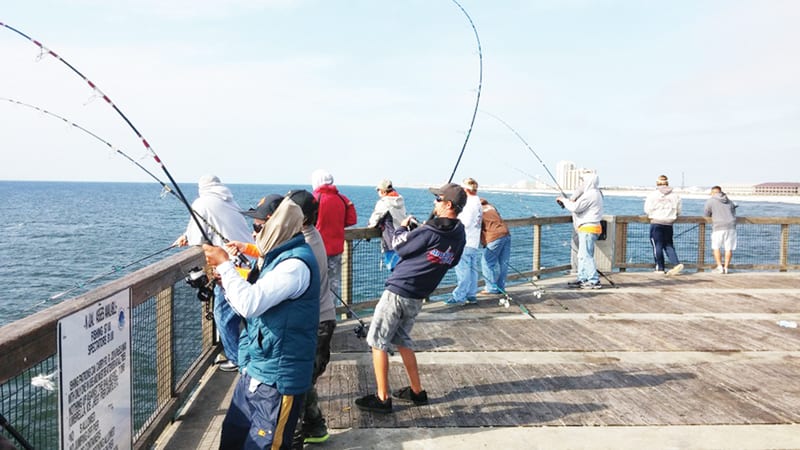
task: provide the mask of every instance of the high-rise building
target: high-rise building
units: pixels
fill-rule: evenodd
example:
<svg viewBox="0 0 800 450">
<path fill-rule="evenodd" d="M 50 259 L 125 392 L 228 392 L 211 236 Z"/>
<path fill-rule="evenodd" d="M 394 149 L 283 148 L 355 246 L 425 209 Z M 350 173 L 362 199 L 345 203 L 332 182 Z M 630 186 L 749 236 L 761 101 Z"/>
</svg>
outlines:
<svg viewBox="0 0 800 450">
<path fill-rule="evenodd" d="M 589 173 L 596 173 L 596 169 L 577 168 L 574 162 L 562 160 L 557 163 L 556 170 L 557 175 L 556 176 L 562 189 L 567 191 L 573 191 L 581 185 L 581 179 L 584 174 Z M 565 192 L 568 196 L 570 192 Z"/>
</svg>

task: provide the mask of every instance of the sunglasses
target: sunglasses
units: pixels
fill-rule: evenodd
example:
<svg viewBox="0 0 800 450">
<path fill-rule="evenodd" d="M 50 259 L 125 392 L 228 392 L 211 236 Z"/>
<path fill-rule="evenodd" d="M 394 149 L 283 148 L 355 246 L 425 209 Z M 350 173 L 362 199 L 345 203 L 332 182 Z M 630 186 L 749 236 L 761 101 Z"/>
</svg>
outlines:
<svg viewBox="0 0 800 450">
<path fill-rule="evenodd" d="M 438 195 L 435 198 L 435 202 L 440 202 L 444 201 L 444 198 L 442 196 Z"/>
<path fill-rule="evenodd" d="M 264 225 L 263 223 L 258 223 L 260 224 L 254 223 L 253 224 L 253 229 L 255 233 L 259 233 L 263 229 Z"/>
</svg>

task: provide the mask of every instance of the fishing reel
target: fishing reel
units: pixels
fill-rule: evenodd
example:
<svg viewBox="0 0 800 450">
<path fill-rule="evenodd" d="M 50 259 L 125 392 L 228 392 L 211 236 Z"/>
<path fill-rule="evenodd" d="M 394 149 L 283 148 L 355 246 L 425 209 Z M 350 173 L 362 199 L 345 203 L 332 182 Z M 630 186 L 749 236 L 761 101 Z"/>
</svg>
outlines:
<svg viewBox="0 0 800 450">
<path fill-rule="evenodd" d="M 413 230 L 420 226 L 419 222 L 414 216 L 410 216 L 408 226 L 409 231 Z"/>
<path fill-rule="evenodd" d="M 361 323 L 358 324 L 353 330 L 358 339 L 366 338 L 367 336 L 367 330 L 365 325 Z"/>
<path fill-rule="evenodd" d="M 198 300 L 204 302 L 208 302 L 214 299 L 215 295 L 214 292 L 214 288 L 216 284 L 216 280 L 213 276 L 209 276 L 205 269 L 194 267 L 185 278 L 186 283 L 193 288 L 198 289 L 197 296 Z"/>
</svg>

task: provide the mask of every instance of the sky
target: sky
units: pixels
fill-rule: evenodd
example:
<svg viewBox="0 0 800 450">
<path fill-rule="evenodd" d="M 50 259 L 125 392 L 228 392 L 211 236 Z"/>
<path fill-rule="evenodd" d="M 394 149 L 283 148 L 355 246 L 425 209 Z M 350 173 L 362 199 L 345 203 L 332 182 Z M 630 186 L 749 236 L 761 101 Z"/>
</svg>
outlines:
<svg viewBox="0 0 800 450">
<path fill-rule="evenodd" d="M 217 174 L 225 183 L 304 184 L 316 168 L 329 169 L 338 185 L 372 185 L 388 177 L 398 186 L 439 185 L 449 180 L 463 148 L 453 181 L 472 176 L 482 185 L 502 186 L 537 180 L 548 183 L 558 161 L 571 160 L 579 167 L 596 169 L 603 186 L 652 186 L 659 174 L 668 174 L 674 185 L 703 186 L 800 180 L 800 2 L 791 0 L 491 0 L 458 0 L 474 24 L 481 46 L 466 16 L 453 0 L 32 0 L 4 3 L 0 19 L 55 52 L 98 87 L 101 95 L 65 65 L 7 28 L 0 27 L 0 97 L 47 109 L 94 133 L 167 182 L 166 175 L 136 135 L 134 128 L 146 139 L 176 182 L 195 182 L 204 174 Z M 150 176 L 94 137 L 48 115 L 10 101 L 0 100 L 0 180 L 153 181 Z M 496 118 L 504 120 L 530 145 L 530 149 Z M 100 97 L 105 93 L 133 126 Z M 467 139 L 479 92 L 478 113 Z"/>
</svg>

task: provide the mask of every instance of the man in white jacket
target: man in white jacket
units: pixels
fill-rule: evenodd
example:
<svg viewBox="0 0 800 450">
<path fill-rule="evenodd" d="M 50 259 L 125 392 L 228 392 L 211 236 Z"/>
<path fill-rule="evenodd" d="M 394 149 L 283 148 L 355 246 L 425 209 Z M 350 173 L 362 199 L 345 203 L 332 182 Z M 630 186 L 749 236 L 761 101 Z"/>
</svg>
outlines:
<svg viewBox="0 0 800 450">
<path fill-rule="evenodd" d="M 681 212 L 681 198 L 669 185 L 667 176 L 661 175 L 657 178 L 656 189 L 647 196 L 644 205 L 644 210 L 651 222 L 649 235 L 653 250 L 656 267 L 654 272 L 664 273 L 665 269 L 664 253 L 666 253 L 669 260 L 673 267 L 665 273 L 669 276 L 678 275 L 685 267 L 680 263 L 673 244 L 673 224 Z"/>
<path fill-rule="evenodd" d="M 394 269 L 399 259 L 392 245 L 392 239 L 395 230 L 407 216 L 404 199 L 393 187 L 391 180 L 385 179 L 378 184 L 376 188 L 379 198 L 369 219 L 367 226 L 371 228 L 379 227 L 382 233 L 381 240 L 381 250 L 383 254 L 383 264 L 390 272 Z"/>
</svg>

